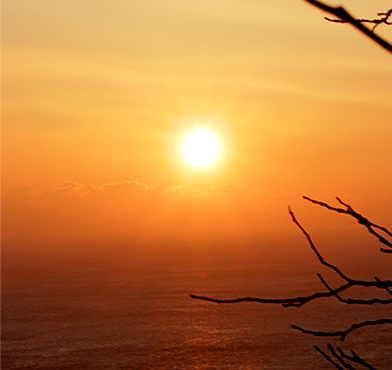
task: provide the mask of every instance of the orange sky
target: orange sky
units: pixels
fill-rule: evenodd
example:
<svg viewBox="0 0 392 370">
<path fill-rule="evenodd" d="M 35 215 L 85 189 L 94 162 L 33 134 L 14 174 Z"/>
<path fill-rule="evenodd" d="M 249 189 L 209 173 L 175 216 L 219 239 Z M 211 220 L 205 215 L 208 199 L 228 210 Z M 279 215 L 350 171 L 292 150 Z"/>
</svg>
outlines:
<svg viewBox="0 0 392 370">
<path fill-rule="evenodd" d="M 286 204 L 296 205 L 310 225 L 317 229 L 328 228 L 313 206 L 304 205 L 299 196 L 304 194 L 328 201 L 339 195 L 377 222 L 391 225 L 392 186 L 392 69 L 391 56 L 349 26 L 327 23 L 321 12 L 300 0 L 253 1 L 185 1 L 181 0 L 103 1 L 3 0 L 2 5 L 2 217 L 3 248 L 34 243 L 61 244 L 81 241 L 92 244 L 102 240 L 143 242 L 150 239 L 164 242 L 251 240 L 287 233 L 292 227 L 286 209 Z M 198 172 L 183 163 L 178 147 L 184 133 L 197 123 L 215 129 L 224 146 L 224 154 L 216 167 Z M 391 1 L 360 2 L 352 0 L 343 2 L 355 15 L 372 18 L 376 12 L 389 9 Z M 391 41 L 392 31 L 379 29 Z"/>
</svg>

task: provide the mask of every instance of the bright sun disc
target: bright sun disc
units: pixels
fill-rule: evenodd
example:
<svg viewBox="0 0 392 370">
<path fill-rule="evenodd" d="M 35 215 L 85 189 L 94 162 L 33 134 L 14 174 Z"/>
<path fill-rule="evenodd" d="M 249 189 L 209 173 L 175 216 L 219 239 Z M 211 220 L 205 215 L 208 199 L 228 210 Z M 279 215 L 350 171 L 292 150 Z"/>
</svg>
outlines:
<svg viewBox="0 0 392 370">
<path fill-rule="evenodd" d="M 192 165 L 198 167 L 207 167 L 213 164 L 217 161 L 220 151 L 220 147 L 217 139 L 215 135 L 210 131 L 206 129 L 198 129 L 193 131 L 187 135 L 183 144 L 183 154 L 186 161 Z"/>
</svg>

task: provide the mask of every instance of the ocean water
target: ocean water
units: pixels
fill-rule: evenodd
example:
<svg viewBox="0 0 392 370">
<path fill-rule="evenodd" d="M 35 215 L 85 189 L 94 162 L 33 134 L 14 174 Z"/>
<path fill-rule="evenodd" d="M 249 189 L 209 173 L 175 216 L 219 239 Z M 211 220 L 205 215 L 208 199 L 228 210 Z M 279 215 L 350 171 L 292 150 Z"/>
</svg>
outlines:
<svg viewBox="0 0 392 370">
<path fill-rule="evenodd" d="M 240 369 L 298 369 L 333 369 L 312 347 L 316 344 L 323 348 L 329 343 L 348 349 L 354 349 L 378 369 L 391 369 L 392 327 L 362 329 L 348 336 L 344 342 L 334 339 L 319 339 L 293 330 L 290 325 L 295 324 L 311 329 L 336 330 L 348 327 L 355 322 L 391 316 L 388 306 L 367 307 L 347 306 L 330 299 L 319 300 L 299 308 L 283 308 L 277 305 L 264 305 L 253 303 L 222 305 L 191 299 L 189 293 L 225 298 L 252 296 L 275 298 L 300 296 L 316 291 L 323 290 L 315 274 L 302 266 L 295 268 L 286 264 L 265 263 L 257 264 L 184 268 L 174 267 L 141 268 L 113 265 L 59 267 L 53 264 L 44 268 L 11 265 L 2 268 L 2 369 Z"/>
</svg>

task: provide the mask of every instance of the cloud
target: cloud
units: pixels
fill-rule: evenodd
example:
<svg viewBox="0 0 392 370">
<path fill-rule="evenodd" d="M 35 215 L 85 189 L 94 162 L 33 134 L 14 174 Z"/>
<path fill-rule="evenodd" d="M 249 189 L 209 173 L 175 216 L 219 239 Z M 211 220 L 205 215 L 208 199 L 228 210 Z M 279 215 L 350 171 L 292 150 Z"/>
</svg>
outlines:
<svg viewBox="0 0 392 370">
<path fill-rule="evenodd" d="M 79 196 L 85 196 L 93 193 L 93 194 L 98 192 L 99 188 L 91 185 L 87 186 L 76 182 L 68 182 L 59 185 L 55 188 L 45 191 L 38 196 L 41 198 L 54 198 L 64 196 L 70 196 L 74 195 Z"/>
<path fill-rule="evenodd" d="M 111 194 L 134 194 L 134 193 L 152 190 L 155 190 L 155 188 L 151 188 L 145 185 L 139 183 L 135 181 L 131 182 L 129 181 L 123 181 L 125 182 L 107 184 L 103 185 L 98 188 L 102 193 Z"/>
<path fill-rule="evenodd" d="M 109 254 L 121 245 L 136 258 L 142 256 L 146 261 L 165 250 L 169 259 L 190 250 L 197 254 L 207 252 L 240 257 L 251 251 L 257 254 L 267 250 L 284 256 L 298 251 L 298 244 L 308 255 L 308 245 L 301 234 L 292 222 L 287 212 L 287 205 L 291 205 L 301 223 L 314 237 L 317 228 L 324 239 L 328 229 L 330 235 L 341 235 L 339 230 L 354 230 L 353 235 L 358 235 L 358 225 L 349 218 L 345 218 L 303 201 L 299 195 L 288 194 L 278 189 L 268 191 L 223 184 L 202 188 L 195 188 L 185 185 L 171 187 L 163 186 L 149 186 L 133 181 L 98 185 L 86 185 L 76 182 L 67 182 L 39 193 L 29 186 L 23 186 L 2 195 L 2 252 L 26 255 L 48 251 L 79 254 L 88 248 L 90 254 L 99 251 Z M 335 248 L 343 246 L 335 241 L 331 244 Z M 366 240 L 362 238 L 359 243 L 365 244 Z"/>
<path fill-rule="evenodd" d="M 108 183 L 100 186 L 86 185 L 76 182 L 67 182 L 39 193 L 27 186 L 21 187 L 3 195 L 3 234 L 8 239 L 23 238 L 24 240 L 61 241 L 76 239 L 97 239 L 114 240 L 118 239 L 139 240 L 152 238 L 166 240 L 184 240 L 188 238 L 198 239 L 204 236 L 215 234 L 220 235 L 240 234 L 247 232 L 259 233 L 266 228 L 260 227 L 260 214 L 264 212 L 273 213 L 270 208 L 267 212 L 265 207 L 276 195 L 263 191 L 237 187 L 225 184 L 221 184 L 200 189 L 185 185 L 171 187 L 161 186 L 149 186 L 133 181 L 126 181 L 119 183 Z"/>
<path fill-rule="evenodd" d="M 2 195 L 2 197 L 9 198 L 18 198 L 29 197 L 33 196 L 35 192 L 34 188 L 33 188 L 29 186 L 23 186 L 16 188 Z"/>
<path fill-rule="evenodd" d="M 125 181 L 117 183 L 108 183 L 100 186 L 92 185 L 84 185 L 78 182 L 68 181 L 70 182 L 62 183 L 55 187 L 39 193 L 29 186 L 22 186 L 2 195 L 4 197 L 21 197 L 26 196 L 43 199 L 61 199 L 64 197 L 84 197 L 100 195 L 102 196 L 109 195 L 137 196 L 145 194 L 152 195 L 161 195 L 162 197 L 175 195 L 181 197 L 185 196 L 194 197 L 229 196 L 229 197 L 241 195 L 253 196 L 258 197 L 262 196 L 266 197 L 284 194 L 282 191 L 275 189 L 269 192 L 258 189 L 251 189 L 244 187 L 238 187 L 228 184 L 219 184 L 202 188 L 197 188 L 187 185 L 180 185 L 169 187 L 161 185 L 151 187 L 135 181 Z"/>
</svg>

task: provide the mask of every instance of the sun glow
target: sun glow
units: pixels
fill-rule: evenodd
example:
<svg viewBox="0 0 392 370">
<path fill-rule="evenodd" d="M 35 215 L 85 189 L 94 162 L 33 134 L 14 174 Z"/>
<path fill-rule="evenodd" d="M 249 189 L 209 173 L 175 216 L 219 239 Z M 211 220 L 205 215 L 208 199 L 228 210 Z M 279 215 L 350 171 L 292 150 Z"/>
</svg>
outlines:
<svg viewBox="0 0 392 370">
<path fill-rule="evenodd" d="M 182 151 L 184 160 L 192 166 L 202 168 L 209 167 L 216 163 L 219 157 L 221 149 L 220 144 L 214 132 L 208 129 L 203 128 L 195 129 L 188 134 L 183 142 Z"/>
</svg>

